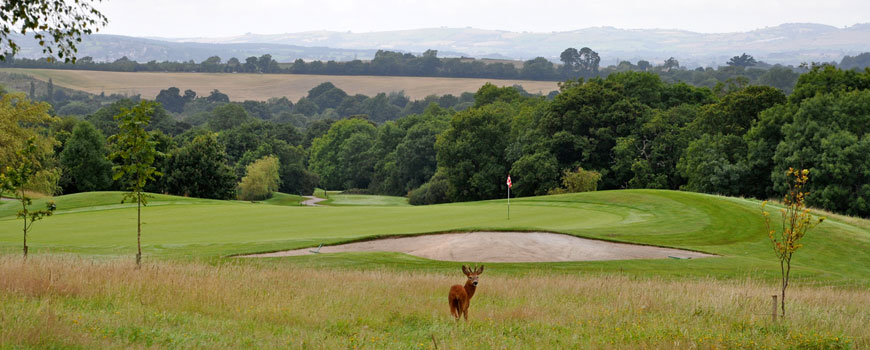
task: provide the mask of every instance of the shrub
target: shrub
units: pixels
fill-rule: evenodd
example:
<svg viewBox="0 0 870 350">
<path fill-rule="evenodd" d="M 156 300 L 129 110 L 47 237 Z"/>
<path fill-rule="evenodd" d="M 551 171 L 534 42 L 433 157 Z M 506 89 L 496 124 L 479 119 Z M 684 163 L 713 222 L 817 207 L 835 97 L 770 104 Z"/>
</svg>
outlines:
<svg viewBox="0 0 870 350">
<path fill-rule="evenodd" d="M 263 200 L 271 197 L 273 192 L 277 191 L 279 183 L 279 160 L 274 156 L 266 156 L 249 165 L 246 169 L 246 174 L 239 184 L 239 199 L 244 200 Z"/>
<path fill-rule="evenodd" d="M 437 172 L 430 180 L 430 181 L 411 191 L 408 196 L 410 205 L 424 205 L 444 203 L 450 202 L 449 201 L 447 193 L 448 189 L 448 180 Z"/>
<path fill-rule="evenodd" d="M 598 184 L 602 177 L 601 173 L 594 171 L 588 171 L 580 167 L 575 171 L 565 170 L 562 177 L 562 181 L 563 187 L 550 190 L 548 194 L 556 194 L 571 193 L 593 191 L 597 191 Z"/>
</svg>

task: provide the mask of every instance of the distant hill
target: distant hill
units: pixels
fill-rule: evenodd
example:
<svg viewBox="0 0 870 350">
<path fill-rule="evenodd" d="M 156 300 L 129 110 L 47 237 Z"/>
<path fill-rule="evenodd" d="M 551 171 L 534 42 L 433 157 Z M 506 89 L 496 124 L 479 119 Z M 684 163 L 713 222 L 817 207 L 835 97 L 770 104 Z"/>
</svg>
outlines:
<svg viewBox="0 0 870 350">
<path fill-rule="evenodd" d="M 222 58 L 256 56 L 269 53 L 279 62 L 289 62 L 299 58 L 310 60 L 334 60 L 371 59 L 377 49 L 420 53 L 428 49 L 438 50 L 441 57 L 460 56 L 503 59 L 528 59 L 540 56 L 556 61 L 564 48 L 589 46 L 600 54 L 603 65 L 615 64 L 619 60 L 635 61 L 643 59 L 656 63 L 674 56 L 685 66 L 721 66 L 731 57 L 745 52 L 762 61 L 796 65 L 802 62 L 823 62 L 838 61 L 845 55 L 856 55 L 870 50 L 870 24 L 858 24 L 845 28 L 817 24 L 787 24 L 744 32 L 711 34 L 669 29 L 621 29 L 610 27 L 598 27 L 551 33 L 515 32 L 469 28 L 435 28 L 363 33 L 321 31 L 281 34 L 247 34 L 233 37 L 148 39 L 109 35 L 94 35 L 86 39 L 80 49 L 80 56 L 92 56 L 96 60 L 113 60 L 124 56 L 142 62 L 150 60 L 200 60 L 216 54 Z M 21 57 L 38 57 L 42 52 L 31 42 L 22 50 Z"/>
<path fill-rule="evenodd" d="M 503 31 L 468 28 L 435 28 L 382 32 L 360 33 L 322 31 L 271 35 L 249 34 L 234 37 L 170 39 L 180 42 L 235 43 L 258 43 L 285 44 L 353 49 L 398 49 L 420 53 L 427 49 L 458 52 L 475 57 L 528 59 L 541 55 L 556 61 L 564 48 L 588 46 L 600 53 L 603 64 L 615 64 L 617 59 L 637 60 L 642 59 L 658 61 L 673 56 L 685 64 L 706 65 L 721 65 L 731 57 L 745 52 L 770 63 L 798 64 L 802 62 L 840 60 L 844 55 L 870 51 L 870 24 L 859 24 L 846 28 L 807 23 L 803 24 L 786 24 L 745 32 L 708 34 L 668 29 L 621 29 L 610 27 L 595 27 L 563 32 L 540 33 Z"/>
<path fill-rule="evenodd" d="M 129 59 L 144 63 L 152 60 L 161 61 L 185 61 L 192 60 L 200 62 L 211 56 L 217 55 L 225 61 L 234 56 L 243 62 L 246 57 L 270 54 L 280 62 L 291 62 L 298 58 L 309 60 L 329 60 L 348 61 L 356 58 L 367 59 L 374 56 L 376 49 L 337 49 L 315 46 L 302 46 L 283 44 L 259 43 L 213 43 L 179 42 L 115 35 L 95 34 L 84 38 L 78 49 L 78 57 L 90 56 L 96 61 L 112 61 L 125 56 Z M 26 40 L 19 35 L 12 40 L 18 40 L 22 47 L 16 57 L 39 58 L 44 56 L 40 47 L 32 40 Z"/>
</svg>

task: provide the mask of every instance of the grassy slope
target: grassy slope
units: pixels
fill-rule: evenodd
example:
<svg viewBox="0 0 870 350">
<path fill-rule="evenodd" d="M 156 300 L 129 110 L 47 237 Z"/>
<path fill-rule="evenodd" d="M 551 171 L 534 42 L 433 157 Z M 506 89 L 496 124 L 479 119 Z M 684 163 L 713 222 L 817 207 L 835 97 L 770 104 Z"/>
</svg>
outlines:
<svg viewBox="0 0 870 350">
<path fill-rule="evenodd" d="M 288 207 L 235 202 L 210 201 L 166 196 L 155 198 L 143 212 L 143 241 L 146 257 L 190 257 L 211 259 L 226 255 L 306 247 L 385 235 L 468 230 L 544 230 L 602 239 L 691 249 L 723 255 L 722 258 L 689 260 L 648 260 L 535 264 L 500 264 L 499 272 L 523 274 L 536 269 L 601 272 L 622 271 L 638 275 L 707 276 L 718 278 L 739 278 L 750 276 L 772 279 L 778 275 L 778 268 L 766 238 L 756 202 L 674 191 L 631 190 L 513 199 L 511 221 L 505 219 L 505 204 L 503 200 L 418 207 Z M 59 214 L 35 224 L 30 240 L 32 252 L 69 252 L 93 255 L 129 255 L 135 247 L 135 209 L 118 207 L 118 194 L 99 193 L 57 197 Z M 870 285 L 870 273 L 860 266 L 870 266 L 870 232 L 833 218 L 810 233 L 795 260 L 797 278 L 832 284 Z M 341 267 L 449 270 L 455 265 L 395 253 L 349 253 L 274 259 L 265 263 Z M 9 216 L 0 217 L 0 251 L 17 252 L 20 248 L 20 222 Z M 0 213 L 11 213 L 4 202 Z"/>
<path fill-rule="evenodd" d="M 262 202 L 267 204 L 285 206 L 299 206 L 304 199 L 302 196 L 276 192 L 272 197 Z"/>
<path fill-rule="evenodd" d="M 91 212 L 123 208 L 133 208 L 137 205 L 134 203 L 122 203 L 123 195 L 121 192 L 89 192 L 60 196 L 53 198 L 34 199 L 31 208 L 43 209 L 47 201 L 51 200 L 55 201 L 58 207 L 55 215 L 82 212 Z M 148 200 L 147 206 L 152 207 L 156 206 L 169 205 L 201 204 L 210 203 L 220 203 L 222 202 L 213 200 L 154 194 Z M 20 208 L 20 202 L 4 200 L 0 202 L 0 220 L 9 219 L 9 216 L 14 216 Z"/>
<path fill-rule="evenodd" d="M 409 206 L 407 198 L 395 196 L 371 195 L 336 194 L 330 194 L 328 200 L 318 203 L 322 205 L 339 206 Z"/>
<path fill-rule="evenodd" d="M 154 98 L 160 90 L 173 86 L 196 91 L 198 95 L 204 96 L 214 89 L 218 89 L 229 96 L 233 101 L 254 100 L 264 101 L 273 97 L 286 97 L 294 101 L 307 95 L 308 90 L 324 82 L 331 82 L 351 95 L 362 94 L 373 96 L 379 93 L 404 91 L 405 95 L 413 99 L 422 99 L 431 94 L 439 95 L 450 94 L 457 96 L 465 92 L 474 92 L 487 82 L 502 86 L 522 85 L 527 92 L 545 94 L 558 89 L 557 82 L 460 78 L 408 77 L 278 74 L 177 73 L 143 72 L 119 72 L 2 68 L 0 72 L 27 74 L 44 81 L 51 78 L 56 85 L 97 94 L 101 93 L 140 94 L 145 98 Z"/>
</svg>

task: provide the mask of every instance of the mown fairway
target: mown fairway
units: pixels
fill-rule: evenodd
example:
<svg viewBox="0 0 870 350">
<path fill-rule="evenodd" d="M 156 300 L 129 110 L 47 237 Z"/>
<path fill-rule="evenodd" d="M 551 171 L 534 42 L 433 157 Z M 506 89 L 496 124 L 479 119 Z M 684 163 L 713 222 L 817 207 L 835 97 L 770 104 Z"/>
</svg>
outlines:
<svg viewBox="0 0 870 350">
<path fill-rule="evenodd" d="M 778 270 L 761 221 L 758 202 L 684 192 L 647 190 L 626 190 L 514 199 L 511 203 L 511 220 L 506 220 L 506 202 L 501 200 L 429 206 L 398 206 L 394 197 L 369 197 L 372 203 L 382 202 L 383 206 L 304 207 L 295 205 L 295 197 L 282 195 L 272 202 L 286 200 L 291 205 L 207 200 L 158 195 L 143 210 L 143 249 L 145 257 L 160 259 L 184 257 L 211 260 L 236 254 L 273 251 L 337 243 L 388 235 L 481 230 L 539 230 L 572 234 L 584 237 L 687 249 L 722 255 L 715 259 L 592 262 L 541 264 L 567 270 L 604 271 L 615 270 L 638 274 L 711 276 L 715 277 L 778 276 Z M 135 250 L 135 204 L 120 204 L 120 193 L 98 192 L 57 197 L 58 213 L 35 224 L 29 242 L 34 253 L 67 252 L 89 255 L 128 256 Z M 848 222 L 832 218 L 810 233 L 796 260 L 797 276 L 833 284 L 870 285 L 870 271 L 858 267 L 870 265 L 870 235 L 866 221 L 855 219 Z M 451 267 L 455 265 L 395 254 L 339 254 L 280 259 L 302 264 L 341 266 L 349 265 L 378 267 L 399 261 L 422 268 Z M 0 204 L 0 250 L 12 254 L 20 251 L 20 221 L 14 218 L 15 202 L 6 201 Z M 351 204 L 362 196 L 329 194 L 340 204 Z M 528 267 L 521 264 L 505 264 L 504 269 L 520 271 Z M 35 207 L 41 206 L 44 199 L 33 202 Z"/>
<path fill-rule="evenodd" d="M 403 92 L 412 99 L 422 99 L 429 95 L 439 95 L 452 94 L 457 96 L 464 92 L 474 92 L 487 82 L 500 86 L 522 85 L 527 92 L 545 94 L 558 89 L 557 82 L 463 78 L 405 77 L 375 76 L 341 76 L 319 75 L 202 73 L 111 72 L 39 69 L 19 69 L 3 68 L 0 72 L 23 73 L 45 81 L 51 78 L 55 84 L 68 88 L 96 94 L 103 92 L 107 94 L 117 93 L 130 95 L 141 94 L 143 98 L 153 99 L 163 89 L 174 86 L 182 90 L 191 89 L 201 96 L 207 96 L 212 90 L 217 89 L 226 94 L 234 101 L 253 100 L 265 101 L 273 97 L 286 97 L 294 102 L 307 95 L 310 89 L 324 82 L 330 82 L 350 95 L 361 94 L 372 96 L 382 92 Z"/>
<path fill-rule="evenodd" d="M 669 191 L 627 190 L 516 199 L 511 201 L 511 221 L 506 220 L 504 200 L 419 207 L 401 206 L 300 207 L 294 197 L 280 197 L 276 204 L 214 201 L 157 195 L 143 211 L 143 247 L 146 265 L 138 272 L 132 264 L 135 247 L 135 207 L 119 203 L 119 193 L 85 193 L 56 198 L 60 212 L 35 224 L 30 240 L 32 259 L 25 263 L 20 262 L 20 221 L 15 219 L 12 201 L 0 205 L 0 324 L 0 347 L 149 347 L 434 348 L 433 335 L 441 348 L 784 348 L 829 349 L 870 347 L 866 325 L 870 320 L 866 306 L 870 301 L 870 225 L 866 220 L 834 217 L 810 232 L 795 259 L 788 320 L 775 324 L 769 321 L 770 303 L 779 273 L 755 201 Z M 489 264 L 471 307 L 469 325 L 454 325 L 447 310 L 446 293 L 450 284 L 463 282 L 456 263 L 433 261 L 396 253 L 346 253 L 270 259 L 237 259 L 227 255 L 306 247 L 385 235 L 484 229 L 545 230 L 596 238 L 697 250 L 722 255 L 716 258 L 525 264 Z"/>
</svg>

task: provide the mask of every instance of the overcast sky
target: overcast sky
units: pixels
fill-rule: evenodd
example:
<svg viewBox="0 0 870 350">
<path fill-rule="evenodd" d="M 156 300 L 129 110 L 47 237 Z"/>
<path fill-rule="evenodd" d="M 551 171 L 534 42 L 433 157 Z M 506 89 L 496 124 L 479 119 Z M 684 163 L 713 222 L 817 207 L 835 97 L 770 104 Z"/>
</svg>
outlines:
<svg viewBox="0 0 870 350">
<path fill-rule="evenodd" d="M 472 27 L 486 29 L 539 32 L 564 31 L 595 26 L 611 26 L 619 28 L 674 28 L 706 33 L 744 31 L 787 23 L 802 22 L 820 23 L 841 27 L 870 22 L 870 0 L 728 0 L 716 1 L 688 0 L 617 0 L 601 1 L 509 0 L 447 0 L 425 1 L 375 0 L 359 1 L 339 0 L 104 0 L 96 6 L 109 17 L 110 23 L 100 33 L 139 36 L 180 37 L 216 37 L 240 35 L 245 33 L 270 34 L 323 30 L 363 32 L 440 27 Z"/>
</svg>

